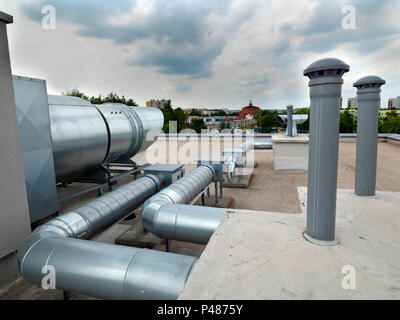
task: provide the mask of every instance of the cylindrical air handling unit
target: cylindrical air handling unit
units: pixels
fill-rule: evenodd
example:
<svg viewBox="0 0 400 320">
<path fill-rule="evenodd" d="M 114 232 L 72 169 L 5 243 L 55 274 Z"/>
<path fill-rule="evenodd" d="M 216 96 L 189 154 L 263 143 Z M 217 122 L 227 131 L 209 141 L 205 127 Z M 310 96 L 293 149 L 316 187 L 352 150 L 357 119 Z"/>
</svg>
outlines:
<svg viewBox="0 0 400 320">
<path fill-rule="evenodd" d="M 100 105 L 92 105 L 86 100 L 75 97 L 49 95 L 49 109 L 55 169 L 57 182 L 61 182 L 73 179 L 96 169 L 103 163 L 122 162 L 128 160 L 139 152 L 145 149 L 154 141 L 147 140 L 147 134 L 153 130 L 161 130 L 164 120 L 162 112 L 156 108 L 130 107 L 123 104 L 114 104 L 108 103 Z"/>
</svg>

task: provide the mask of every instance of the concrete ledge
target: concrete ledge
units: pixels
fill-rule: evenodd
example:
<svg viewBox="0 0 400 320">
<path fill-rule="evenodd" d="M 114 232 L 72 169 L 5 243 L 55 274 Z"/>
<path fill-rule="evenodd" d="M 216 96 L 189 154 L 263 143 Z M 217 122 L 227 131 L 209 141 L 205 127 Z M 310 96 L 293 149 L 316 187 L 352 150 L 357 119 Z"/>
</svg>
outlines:
<svg viewBox="0 0 400 320">
<path fill-rule="evenodd" d="M 294 137 L 289 137 L 285 135 L 279 135 L 271 137 L 274 144 L 274 171 L 308 171 L 308 160 L 309 140 L 308 136 L 303 135 L 299 135 Z"/>
<path fill-rule="evenodd" d="M 306 222 L 306 188 L 302 186 L 299 190 L 300 202 L 303 214 L 298 215 L 255 211 L 229 210 L 208 244 L 191 274 L 181 294 L 179 299 L 400 299 L 400 214 L 398 208 L 400 201 L 400 193 L 390 192 L 377 192 L 376 196 L 367 198 L 355 196 L 352 190 L 338 190 L 337 205 L 337 226 L 336 233 L 340 243 L 332 247 L 325 247 L 312 244 L 303 238 Z M 353 266 L 356 272 L 356 290 L 344 290 L 341 283 L 346 275 L 341 270 L 346 266 Z"/>
<path fill-rule="evenodd" d="M 309 139 L 308 135 L 299 135 L 292 137 L 287 136 L 282 134 L 277 134 L 279 135 L 273 135 L 271 140 L 275 143 L 309 143 Z"/>
</svg>

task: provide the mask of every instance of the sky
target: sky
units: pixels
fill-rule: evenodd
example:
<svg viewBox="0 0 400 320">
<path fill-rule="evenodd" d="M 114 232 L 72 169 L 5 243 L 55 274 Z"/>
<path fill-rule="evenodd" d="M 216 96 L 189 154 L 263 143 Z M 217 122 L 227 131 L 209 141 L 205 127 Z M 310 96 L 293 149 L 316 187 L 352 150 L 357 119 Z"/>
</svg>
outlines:
<svg viewBox="0 0 400 320">
<path fill-rule="evenodd" d="M 248 104 L 249 100 L 264 109 L 284 108 L 288 103 L 301 108 L 309 105 L 308 78 L 303 76 L 303 69 L 316 60 L 329 57 L 339 58 L 350 65 L 351 71 L 344 75 L 343 106 L 347 105 L 347 99 L 356 95 L 356 89 L 351 85 L 361 77 L 372 74 L 383 77 L 388 83 L 382 87 L 382 107 L 386 108 L 388 98 L 400 96 L 400 0 L 183 0 L 0 0 L 0 10 L 14 16 L 14 23 L 7 26 L 13 74 L 46 80 L 49 94 L 58 94 L 76 88 L 91 96 L 113 92 L 133 99 L 142 107 L 149 99 L 171 99 L 174 107 L 191 108 L 221 108 L 238 109 Z M 46 4 L 55 8 L 55 19 L 49 19 Z"/>
</svg>

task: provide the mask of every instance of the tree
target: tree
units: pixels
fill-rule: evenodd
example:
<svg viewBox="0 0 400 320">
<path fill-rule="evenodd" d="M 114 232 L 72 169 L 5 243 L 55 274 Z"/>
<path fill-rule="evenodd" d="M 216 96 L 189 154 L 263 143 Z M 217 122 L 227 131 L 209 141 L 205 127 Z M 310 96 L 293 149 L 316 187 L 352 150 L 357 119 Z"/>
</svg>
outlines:
<svg viewBox="0 0 400 320">
<path fill-rule="evenodd" d="M 177 132 L 179 132 L 185 128 L 187 127 L 186 120 L 187 122 L 187 114 L 179 107 L 175 109 L 172 108 L 170 99 L 168 100 L 163 109 L 161 109 L 162 112 L 164 116 L 164 120 L 163 131 L 166 133 L 170 132 L 169 131 L 170 121 L 176 121 L 177 123 Z"/>
<path fill-rule="evenodd" d="M 173 110 L 173 117 L 177 122 L 177 128 L 178 132 L 179 132 L 187 127 L 187 126 L 186 122 L 188 117 L 184 111 L 179 107 Z"/>
<path fill-rule="evenodd" d="M 164 108 L 160 111 L 162 111 L 164 118 L 163 132 L 168 133 L 169 131 L 169 122 L 175 120 L 174 117 L 173 109 L 172 109 L 170 101 L 168 101 L 164 106 Z"/>
<path fill-rule="evenodd" d="M 225 111 L 224 110 L 216 109 L 217 110 L 212 110 L 211 116 L 225 116 L 227 115 Z"/>
<path fill-rule="evenodd" d="M 67 90 L 64 94 L 64 92 L 62 92 L 62 95 L 67 96 L 72 96 L 81 98 L 85 100 L 89 100 L 89 98 L 82 92 L 81 92 L 76 88 L 75 88 L 71 90 Z"/>
<path fill-rule="evenodd" d="M 126 99 L 122 94 L 122 97 L 119 97 L 116 93 L 112 92 L 108 94 L 104 99 L 101 94 L 97 97 L 92 96 L 90 98 L 87 96 L 82 92 L 81 93 L 77 88 L 71 90 L 67 90 L 65 94 L 64 91 L 62 94 L 66 96 L 72 96 L 79 97 L 88 101 L 92 103 L 93 104 L 114 103 L 120 103 L 125 104 L 129 106 L 138 106 L 134 100 L 130 98 L 131 99 Z"/>
<path fill-rule="evenodd" d="M 396 111 L 393 111 L 386 113 L 385 117 L 381 118 L 379 121 L 379 132 L 382 133 L 395 133 L 400 134 L 400 119 L 399 115 Z"/>
<path fill-rule="evenodd" d="M 277 114 L 278 113 L 274 112 L 266 111 L 262 117 L 261 118 L 261 132 L 266 133 L 267 133 L 271 132 L 273 127 L 277 127 L 278 126 L 278 122 L 276 118 Z"/>
<path fill-rule="evenodd" d="M 346 111 L 340 113 L 340 133 L 354 133 L 355 131 L 355 125 L 354 121 L 353 116 L 348 110 L 344 110 Z"/>
<path fill-rule="evenodd" d="M 112 92 L 111 92 L 104 98 L 103 103 L 120 103 L 125 104 L 129 106 L 137 106 L 136 102 L 132 99 L 126 99 L 125 96 L 119 97 L 116 93 Z"/>
<path fill-rule="evenodd" d="M 309 125 L 310 113 L 310 109 L 308 108 L 300 108 L 294 113 L 299 115 L 302 114 L 306 114 L 308 115 L 308 119 L 303 123 L 302 124 L 298 124 L 297 127 L 298 131 L 307 132 L 309 132 Z"/>
<path fill-rule="evenodd" d="M 198 116 L 200 117 L 202 115 L 201 111 L 200 111 L 196 109 L 192 108 L 191 113 L 190 111 L 190 116 Z"/>
<path fill-rule="evenodd" d="M 201 133 L 202 128 L 203 129 L 207 129 L 207 126 L 205 124 L 203 119 L 201 118 L 195 118 L 197 119 L 192 119 L 190 127 L 192 129 L 198 133 Z"/>
<path fill-rule="evenodd" d="M 253 118 L 256 126 L 259 126 L 261 121 L 261 111 L 259 110 L 255 110 L 253 113 Z"/>
</svg>

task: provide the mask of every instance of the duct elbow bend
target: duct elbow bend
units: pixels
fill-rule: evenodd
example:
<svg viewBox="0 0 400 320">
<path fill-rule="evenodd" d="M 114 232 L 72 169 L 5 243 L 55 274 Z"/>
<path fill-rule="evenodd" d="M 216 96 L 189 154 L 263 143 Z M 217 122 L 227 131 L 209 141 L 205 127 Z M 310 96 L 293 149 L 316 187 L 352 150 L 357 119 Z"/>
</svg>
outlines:
<svg viewBox="0 0 400 320">
<path fill-rule="evenodd" d="M 155 230 L 155 226 L 159 210 L 166 204 L 164 201 L 150 201 L 150 199 L 145 202 L 145 203 L 143 207 L 142 214 L 142 224 L 145 229 L 150 232 L 156 235 Z"/>
</svg>

